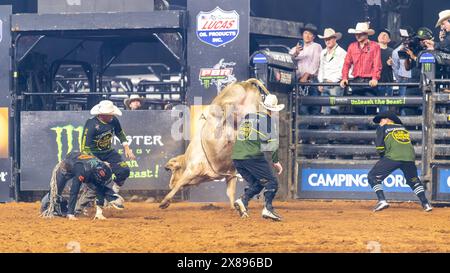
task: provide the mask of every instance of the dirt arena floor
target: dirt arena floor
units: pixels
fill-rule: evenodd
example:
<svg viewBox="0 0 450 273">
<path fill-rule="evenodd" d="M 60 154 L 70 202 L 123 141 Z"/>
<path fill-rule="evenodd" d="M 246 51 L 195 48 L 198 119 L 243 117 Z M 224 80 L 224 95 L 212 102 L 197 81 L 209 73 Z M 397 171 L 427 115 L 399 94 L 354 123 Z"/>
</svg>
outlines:
<svg viewBox="0 0 450 273">
<path fill-rule="evenodd" d="M 93 221 L 89 218 L 82 218 L 78 221 L 70 221 L 60 218 L 46 220 L 38 216 L 39 203 L 18 203 L 0 204 L 0 252 L 164 252 L 236 252 L 240 253 L 251 252 L 405 252 L 450 252 L 450 208 L 437 208 L 431 213 L 424 213 L 417 203 L 395 203 L 387 210 L 376 214 L 371 212 L 374 202 L 312 201 L 276 202 L 279 213 L 284 217 L 284 222 L 271 222 L 260 217 L 261 203 L 255 202 L 250 206 L 251 218 L 243 220 L 224 203 L 215 204 L 175 203 L 166 210 L 160 210 L 156 203 L 126 203 L 127 207 L 124 211 L 107 210 L 103 213 L 110 219 L 103 221 Z"/>
</svg>

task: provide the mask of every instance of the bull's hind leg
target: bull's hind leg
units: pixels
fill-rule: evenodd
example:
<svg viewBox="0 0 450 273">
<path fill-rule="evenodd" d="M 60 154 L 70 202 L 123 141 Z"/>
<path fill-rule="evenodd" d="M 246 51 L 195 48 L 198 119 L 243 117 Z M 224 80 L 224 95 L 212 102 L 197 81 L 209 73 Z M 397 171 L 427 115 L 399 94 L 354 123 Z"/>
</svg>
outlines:
<svg viewBox="0 0 450 273">
<path fill-rule="evenodd" d="M 236 190 L 237 177 L 235 176 L 234 176 L 230 178 L 227 178 L 226 183 L 227 181 L 227 188 L 226 193 L 229 199 L 231 208 L 234 209 L 235 196 Z"/>
</svg>

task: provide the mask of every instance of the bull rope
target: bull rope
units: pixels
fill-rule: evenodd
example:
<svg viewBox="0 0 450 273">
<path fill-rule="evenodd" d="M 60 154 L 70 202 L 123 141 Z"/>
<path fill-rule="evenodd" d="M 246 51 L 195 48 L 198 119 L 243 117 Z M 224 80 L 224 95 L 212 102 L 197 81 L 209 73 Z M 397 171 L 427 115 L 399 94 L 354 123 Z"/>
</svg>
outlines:
<svg viewBox="0 0 450 273">
<path fill-rule="evenodd" d="M 46 218 L 52 218 L 54 217 L 53 213 L 54 213 L 55 206 L 57 202 L 58 191 L 57 186 L 56 175 L 58 170 L 61 166 L 63 162 L 64 161 L 60 161 L 53 169 L 50 183 L 49 204 L 46 210 L 41 213 L 41 217 Z"/>
<path fill-rule="evenodd" d="M 202 149 L 205 155 L 206 161 L 207 159 L 208 164 L 213 171 L 215 173 L 220 176 L 228 177 L 232 178 L 238 176 L 235 174 L 227 173 L 227 174 L 219 172 L 213 167 L 213 165 L 209 159 L 206 150 L 205 146 L 203 142 L 203 133 L 206 123 L 206 121 L 203 125 L 200 134 L 200 141 Z M 249 83 L 255 85 L 261 89 L 263 90 L 266 95 L 270 94 L 269 90 L 267 89 L 261 81 L 255 78 L 251 78 L 247 80 L 244 82 Z M 203 114 L 201 119 L 205 119 L 205 121 L 208 119 L 206 118 Z"/>
</svg>

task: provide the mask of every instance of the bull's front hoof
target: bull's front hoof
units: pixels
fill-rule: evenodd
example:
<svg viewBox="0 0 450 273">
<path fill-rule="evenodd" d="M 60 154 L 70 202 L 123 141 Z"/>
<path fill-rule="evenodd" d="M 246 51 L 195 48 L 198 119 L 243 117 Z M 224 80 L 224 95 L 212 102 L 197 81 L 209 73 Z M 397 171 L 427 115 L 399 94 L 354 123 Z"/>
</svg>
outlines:
<svg viewBox="0 0 450 273">
<path fill-rule="evenodd" d="M 170 201 L 163 201 L 159 206 L 160 209 L 165 209 L 169 207 L 170 205 Z"/>
</svg>

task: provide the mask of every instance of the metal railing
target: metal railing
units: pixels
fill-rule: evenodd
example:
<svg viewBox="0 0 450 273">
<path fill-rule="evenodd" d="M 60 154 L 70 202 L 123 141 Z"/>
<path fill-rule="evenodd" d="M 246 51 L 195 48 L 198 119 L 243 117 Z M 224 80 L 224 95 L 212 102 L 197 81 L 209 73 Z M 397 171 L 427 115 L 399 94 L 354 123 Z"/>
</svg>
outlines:
<svg viewBox="0 0 450 273">
<path fill-rule="evenodd" d="M 297 156 L 302 162 L 327 163 L 335 163 L 342 162 L 349 165 L 375 162 L 378 158 L 374 145 L 376 125 L 372 123 L 373 115 L 340 114 L 336 115 L 306 115 L 300 114 L 300 106 L 315 106 L 328 107 L 332 106 L 351 107 L 376 107 L 385 106 L 397 108 L 404 107 L 422 107 L 422 115 L 400 116 L 405 126 L 409 129 L 416 154 L 422 165 L 422 179 L 426 182 L 431 181 L 431 163 L 450 163 L 450 133 L 449 128 L 449 115 L 437 113 L 436 108 L 450 106 L 450 94 L 438 93 L 438 84 L 449 84 L 450 80 L 430 80 L 426 83 L 379 83 L 378 86 L 416 87 L 421 89 L 423 96 L 362 97 L 349 95 L 337 97 L 315 96 L 302 95 L 300 88 L 324 86 L 333 87 L 339 86 L 339 83 L 298 83 L 295 88 L 294 103 L 293 137 Z M 347 87 L 363 87 L 370 88 L 368 83 L 350 83 Z M 339 126 L 337 130 L 333 127 Z"/>
</svg>

